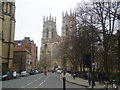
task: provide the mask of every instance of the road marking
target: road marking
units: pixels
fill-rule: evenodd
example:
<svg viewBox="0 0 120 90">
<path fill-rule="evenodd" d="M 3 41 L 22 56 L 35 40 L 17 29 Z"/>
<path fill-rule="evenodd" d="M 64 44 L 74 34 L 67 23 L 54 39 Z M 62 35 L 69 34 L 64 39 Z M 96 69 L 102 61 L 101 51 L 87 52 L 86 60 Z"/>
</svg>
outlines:
<svg viewBox="0 0 120 90">
<path fill-rule="evenodd" d="M 20 88 L 24 88 L 26 87 L 22 87 Z"/>
<path fill-rule="evenodd" d="M 41 83 L 40 83 L 38 87 L 34 87 L 36 88 L 40 87 L 47 79 L 49 76 L 45 78 L 45 80 Z"/>
<path fill-rule="evenodd" d="M 40 79 L 44 76 L 39 77 L 41 78 L 37 78 Z"/>
<path fill-rule="evenodd" d="M 40 86 L 44 83 L 42 81 L 42 84 L 41 82 L 39 86 Z"/>
<path fill-rule="evenodd" d="M 28 86 L 34 82 L 32 82 L 26 85 L 27 86 Z"/>
<path fill-rule="evenodd" d="M 35 82 L 43 77 L 42 75 L 41 77 L 37 79 L 32 82 L 29 83 L 25 86 L 28 86 L 34 82 Z M 26 87 L 22 87 L 20 88 L 24 88 Z"/>
<path fill-rule="evenodd" d="M 40 79 L 36 79 L 36 80 L 33 81 L 35 82 Z"/>
<path fill-rule="evenodd" d="M 49 76 L 43 81 L 45 82 Z"/>
<path fill-rule="evenodd" d="M 35 82 L 43 77 L 42 75 L 41 77 L 33 81 Z"/>
</svg>

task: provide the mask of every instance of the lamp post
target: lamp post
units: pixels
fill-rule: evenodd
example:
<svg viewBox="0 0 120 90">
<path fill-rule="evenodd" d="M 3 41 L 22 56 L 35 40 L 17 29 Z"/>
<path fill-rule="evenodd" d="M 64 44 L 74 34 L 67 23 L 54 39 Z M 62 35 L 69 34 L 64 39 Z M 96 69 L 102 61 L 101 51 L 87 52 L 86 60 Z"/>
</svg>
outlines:
<svg viewBox="0 0 120 90">
<path fill-rule="evenodd" d="M 46 50 L 47 44 L 44 45 L 45 51 L 44 49 L 45 54 L 44 57 L 45 55 L 44 59 L 45 59 L 44 67 L 46 70 L 46 60 L 47 62 L 46 57 Z"/>
<path fill-rule="evenodd" d="M 65 85 L 66 77 L 65 78 L 66 70 L 66 60 L 64 55 L 63 66 L 63 70 L 64 68 L 63 75 L 63 90 L 66 90 L 66 83 Z"/>
<path fill-rule="evenodd" d="M 118 35 L 118 74 L 120 74 L 120 65 L 119 67 L 120 61 L 120 30 L 117 31 Z"/>
<path fill-rule="evenodd" d="M 95 84 L 94 75 L 95 67 L 94 54 L 94 44 L 93 31 L 93 27 L 92 30 L 92 35 L 90 36 L 92 36 L 91 40 L 92 38 L 91 43 L 91 57 L 92 63 L 91 61 L 92 64 L 92 68 L 91 66 L 92 70 L 92 88 L 94 88 Z"/>
</svg>

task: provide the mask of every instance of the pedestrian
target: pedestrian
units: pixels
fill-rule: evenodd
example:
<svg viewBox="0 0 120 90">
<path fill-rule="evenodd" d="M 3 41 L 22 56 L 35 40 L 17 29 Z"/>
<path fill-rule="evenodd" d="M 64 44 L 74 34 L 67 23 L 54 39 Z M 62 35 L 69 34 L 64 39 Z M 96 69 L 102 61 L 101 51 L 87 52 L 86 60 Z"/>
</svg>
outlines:
<svg viewBox="0 0 120 90">
<path fill-rule="evenodd" d="M 17 74 L 16 70 L 14 70 L 13 73 L 13 77 L 16 78 Z"/>
<path fill-rule="evenodd" d="M 73 79 L 75 80 L 76 75 L 77 74 L 73 73 Z"/>
<path fill-rule="evenodd" d="M 89 73 L 87 73 L 87 76 L 89 85 L 91 85 L 91 74 Z"/>
<path fill-rule="evenodd" d="M 99 84 L 102 84 L 103 79 L 101 71 L 100 73 L 99 71 L 98 76 Z"/>
</svg>

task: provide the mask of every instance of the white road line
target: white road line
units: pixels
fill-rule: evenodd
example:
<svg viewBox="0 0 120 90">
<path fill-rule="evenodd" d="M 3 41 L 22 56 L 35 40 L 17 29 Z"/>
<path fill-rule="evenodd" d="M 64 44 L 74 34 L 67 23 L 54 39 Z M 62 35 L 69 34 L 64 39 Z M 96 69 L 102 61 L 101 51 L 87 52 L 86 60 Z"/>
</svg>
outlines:
<svg viewBox="0 0 120 90">
<path fill-rule="evenodd" d="M 25 87 L 20 87 L 23 88 Z"/>
<path fill-rule="evenodd" d="M 43 81 L 45 82 L 49 76 Z"/>
<path fill-rule="evenodd" d="M 26 85 L 27 86 L 28 86 L 34 82 L 32 82 Z"/>
<path fill-rule="evenodd" d="M 40 79 L 44 76 L 39 77 L 41 78 L 37 78 Z"/>
<path fill-rule="evenodd" d="M 42 75 L 41 77 L 37 79 L 32 82 L 29 83 L 25 86 L 28 86 L 34 82 L 35 82 L 43 77 Z M 26 87 L 22 87 L 20 88 L 24 88 Z"/>
<path fill-rule="evenodd" d="M 36 79 L 36 80 L 33 81 L 35 82 L 40 79 Z"/>
<path fill-rule="evenodd" d="M 44 83 L 42 81 L 42 84 L 41 82 L 39 86 L 40 86 Z"/>
<path fill-rule="evenodd" d="M 45 82 L 49 76 L 48 77 L 47 76 L 43 82 L 39 84 L 39 87 Z M 34 87 L 37 88 L 38 88 L 38 87 Z"/>
<path fill-rule="evenodd" d="M 37 88 L 39 87 L 34 87 Z"/>
</svg>

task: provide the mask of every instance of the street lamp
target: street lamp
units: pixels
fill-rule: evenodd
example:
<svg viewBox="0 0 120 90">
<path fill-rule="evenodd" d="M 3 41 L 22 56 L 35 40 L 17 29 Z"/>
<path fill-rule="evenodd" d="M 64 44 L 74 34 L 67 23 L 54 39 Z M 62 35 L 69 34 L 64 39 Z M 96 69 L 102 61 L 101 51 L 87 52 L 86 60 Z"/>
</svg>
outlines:
<svg viewBox="0 0 120 90">
<path fill-rule="evenodd" d="M 66 57 L 65 59 L 66 55 L 64 55 L 63 66 L 64 71 L 63 72 L 63 90 L 66 90 L 66 86 L 65 82 L 66 80 L 65 73 L 66 75 Z"/>
<path fill-rule="evenodd" d="M 92 63 L 91 61 L 92 65 L 92 87 L 93 89 L 95 85 L 94 76 L 95 67 L 94 54 L 94 44 L 93 31 L 93 27 L 92 29 L 92 35 L 90 36 L 92 36 L 91 40 L 92 38 L 91 43 L 91 57 Z"/>
<path fill-rule="evenodd" d="M 45 60 L 44 67 L 46 70 L 46 52 L 47 44 L 45 44 L 44 47 L 44 51 L 45 53 L 44 58 Z"/>
</svg>

